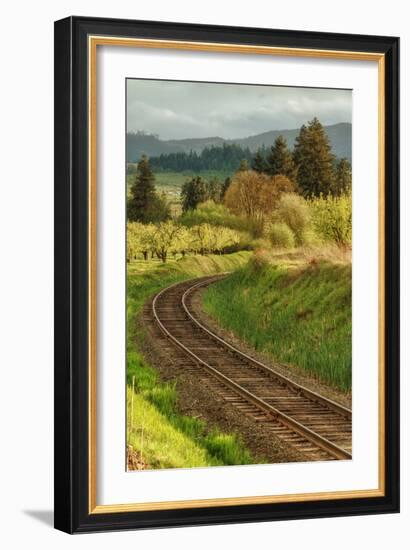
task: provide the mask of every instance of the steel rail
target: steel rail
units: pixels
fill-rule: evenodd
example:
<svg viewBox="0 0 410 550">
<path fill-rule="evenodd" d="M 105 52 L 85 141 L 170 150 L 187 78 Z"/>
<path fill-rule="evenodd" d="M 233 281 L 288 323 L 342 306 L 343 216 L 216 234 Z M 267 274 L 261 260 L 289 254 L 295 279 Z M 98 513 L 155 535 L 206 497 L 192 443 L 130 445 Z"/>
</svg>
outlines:
<svg viewBox="0 0 410 550">
<path fill-rule="evenodd" d="M 159 317 L 156 307 L 158 299 L 166 292 L 174 287 L 184 283 L 178 282 L 163 289 L 155 295 L 152 304 L 152 309 L 154 318 L 163 333 L 196 362 L 202 365 L 204 369 L 224 384 L 246 399 L 281 423 L 327 452 L 333 457 L 340 460 L 352 458 L 349 452 L 325 438 L 255 395 L 244 388 L 203 360 L 187 347 L 167 329 Z M 214 276 L 192 286 L 201 286 L 219 279 L 227 274 Z M 232 346 L 233 351 L 238 352 L 249 360 L 258 364 L 258 367 L 263 364 L 256 361 Z M 202 326 L 200 328 L 205 331 L 212 337 L 217 336 Z M 231 348 L 231 346 L 217 337 L 218 342 L 222 342 Z"/>
<path fill-rule="evenodd" d="M 218 341 L 223 346 L 227 348 L 239 356 L 244 358 L 249 362 L 255 364 L 259 368 L 278 379 L 282 383 L 295 390 L 297 393 L 302 394 L 309 399 L 318 402 L 348 419 L 351 420 L 352 416 L 351 410 L 297 383 L 288 378 L 279 372 L 255 359 L 224 340 L 215 333 L 202 324 L 190 311 L 186 303 L 187 298 L 193 291 L 202 286 L 206 286 L 214 281 L 214 277 L 212 280 L 202 281 L 192 286 L 186 290 L 182 297 L 182 304 L 185 311 L 192 322 L 214 339 Z M 217 280 L 223 277 L 219 276 Z M 222 275 L 227 277 L 227 274 Z"/>
</svg>

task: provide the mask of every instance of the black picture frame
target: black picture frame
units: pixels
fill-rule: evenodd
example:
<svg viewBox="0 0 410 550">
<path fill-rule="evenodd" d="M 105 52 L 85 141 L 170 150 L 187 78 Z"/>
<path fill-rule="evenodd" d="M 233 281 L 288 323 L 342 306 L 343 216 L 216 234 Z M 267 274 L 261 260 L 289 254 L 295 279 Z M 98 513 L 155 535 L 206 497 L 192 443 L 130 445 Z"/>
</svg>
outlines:
<svg viewBox="0 0 410 550">
<path fill-rule="evenodd" d="M 179 526 L 266 521 L 399 512 L 399 39 L 395 37 L 370 36 L 158 22 L 106 19 L 87 17 L 69 17 L 55 23 L 55 414 L 55 527 L 68 533 Z M 150 511 L 101 513 L 89 513 L 89 463 L 88 448 L 89 426 L 88 325 L 89 304 L 88 239 L 89 206 L 88 183 L 88 74 L 87 41 L 90 35 L 114 36 L 139 38 L 329 50 L 342 50 L 348 52 L 377 52 L 385 55 L 385 277 L 385 429 L 385 495 L 381 497 L 209 507 Z"/>
</svg>

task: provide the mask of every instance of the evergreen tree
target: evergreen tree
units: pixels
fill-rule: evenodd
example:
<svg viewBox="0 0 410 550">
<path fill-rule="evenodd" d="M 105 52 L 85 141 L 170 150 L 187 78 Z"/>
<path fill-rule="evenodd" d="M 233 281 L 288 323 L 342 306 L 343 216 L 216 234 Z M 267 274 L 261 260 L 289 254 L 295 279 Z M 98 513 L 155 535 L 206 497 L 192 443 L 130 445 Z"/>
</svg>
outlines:
<svg viewBox="0 0 410 550">
<path fill-rule="evenodd" d="M 342 158 L 337 162 L 336 167 L 336 173 L 335 182 L 332 195 L 339 196 L 350 192 L 352 184 L 352 175 L 351 166 L 349 162 L 346 158 Z"/>
<path fill-rule="evenodd" d="M 207 190 L 207 195 L 206 200 L 211 200 L 216 203 L 220 202 L 221 198 L 222 190 L 222 185 L 220 181 L 215 177 L 212 177 L 206 186 Z"/>
<path fill-rule="evenodd" d="M 260 173 L 266 172 L 267 168 L 267 166 L 265 158 L 262 154 L 261 150 L 259 148 L 258 150 L 252 161 L 252 169 L 257 172 Z"/>
<path fill-rule="evenodd" d="M 266 167 L 265 172 L 272 176 L 279 175 L 283 175 L 294 182 L 296 175 L 295 164 L 291 153 L 288 148 L 286 140 L 281 134 L 276 140 L 269 153 L 266 160 Z"/>
<path fill-rule="evenodd" d="M 221 146 L 214 146 L 206 147 L 199 153 L 195 152 L 191 150 L 189 153 L 183 152 L 165 154 L 161 154 L 156 157 L 151 157 L 150 161 L 151 167 L 155 170 L 162 170 L 181 171 L 188 170 L 198 172 L 202 170 L 212 170 L 235 171 L 243 158 L 251 162 L 253 155 L 248 147 L 243 148 L 236 144 L 227 144 L 225 143 Z"/>
<path fill-rule="evenodd" d="M 188 181 L 183 184 L 181 192 L 182 206 L 183 213 L 184 212 L 195 209 L 199 203 L 203 202 L 208 199 L 207 192 L 208 192 L 206 182 L 199 176 L 197 176 Z"/>
<path fill-rule="evenodd" d="M 326 195 L 332 192 L 335 182 L 334 168 L 333 167 L 335 158 L 331 151 L 331 147 L 328 136 L 319 120 L 315 117 L 307 126 L 303 125 L 297 138 L 296 139 L 294 151 L 294 160 L 297 167 L 297 183 L 304 197 Z"/>
<path fill-rule="evenodd" d="M 130 190 L 131 194 L 127 207 L 127 216 L 129 221 L 134 221 L 147 222 L 151 221 L 152 209 L 157 199 L 155 188 L 155 177 L 151 170 L 148 158 L 144 154 L 137 166 L 137 174 Z"/>
</svg>

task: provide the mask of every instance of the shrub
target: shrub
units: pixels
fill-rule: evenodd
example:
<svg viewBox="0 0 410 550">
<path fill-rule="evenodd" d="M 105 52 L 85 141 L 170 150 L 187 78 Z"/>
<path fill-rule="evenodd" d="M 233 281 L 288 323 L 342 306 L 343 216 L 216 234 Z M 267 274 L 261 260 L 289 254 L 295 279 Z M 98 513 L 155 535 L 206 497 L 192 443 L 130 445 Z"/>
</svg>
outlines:
<svg viewBox="0 0 410 550">
<path fill-rule="evenodd" d="M 312 215 L 312 222 L 315 229 L 316 233 L 326 241 L 332 241 L 341 246 L 351 245 L 352 237 L 352 203 L 350 193 L 339 197 L 327 196 L 328 197 L 321 196 L 310 201 L 310 207 Z"/>
<path fill-rule="evenodd" d="M 266 249 L 260 249 L 256 250 L 251 259 L 249 263 L 252 270 L 257 273 L 262 271 L 269 266 L 270 262 L 270 257 Z"/>
<path fill-rule="evenodd" d="M 295 245 L 295 238 L 294 234 L 291 229 L 285 223 L 281 222 L 277 222 L 272 224 L 269 231 L 269 235 L 270 241 L 273 247 L 278 248 L 293 248 Z"/>
<path fill-rule="evenodd" d="M 277 208 L 274 213 L 273 218 L 273 222 L 280 222 L 284 224 L 292 231 L 296 245 L 300 245 L 304 244 L 311 224 L 311 217 L 308 202 L 302 197 L 293 193 L 291 194 L 283 194 Z"/>
<path fill-rule="evenodd" d="M 302 236 L 302 240 L 301 244 L 308 247 L 314 247 L 323 246 L 323 238 L 321 238 L 321 236 L 317 234 L 313 227 L 309 228 L 303 232 Z"/>
<path fill-rule="evenodd" d="M 228 227 L 238 231 L 244 231 L 249 233 L 253 233 L 253 228 L 252 221 L 244 217 L 233 214 L 222 204 L 217 204 L 211 200 L 209 200 L 198 205 L 196 209 L 185 212 L 181 215 L 179 220 L 181 224 L 190 227 L 207 223 L 211 225 Z"/>
</svg>

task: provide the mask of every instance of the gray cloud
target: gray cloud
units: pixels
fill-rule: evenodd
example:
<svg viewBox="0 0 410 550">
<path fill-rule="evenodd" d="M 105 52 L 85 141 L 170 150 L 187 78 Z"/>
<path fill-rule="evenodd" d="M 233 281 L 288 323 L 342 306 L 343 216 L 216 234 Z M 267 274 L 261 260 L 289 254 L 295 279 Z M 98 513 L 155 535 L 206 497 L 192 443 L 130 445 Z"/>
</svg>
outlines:
<svg viewBox="0 0 410 550">
<path fill-rule="evenodd" d="M 352 95 L 350 90 L 284 87 L 148 80 L 128 79 L 127 84 L 127 131 L 141 130 L 159 135 L 163 139 L 219 136 L 228 139 L 245 137 L 267 131 L 298 128 L 304 123 L 316 116 L 325 125 L 341 122 L 351 122 L 352 110 Z"/>
</svg>

